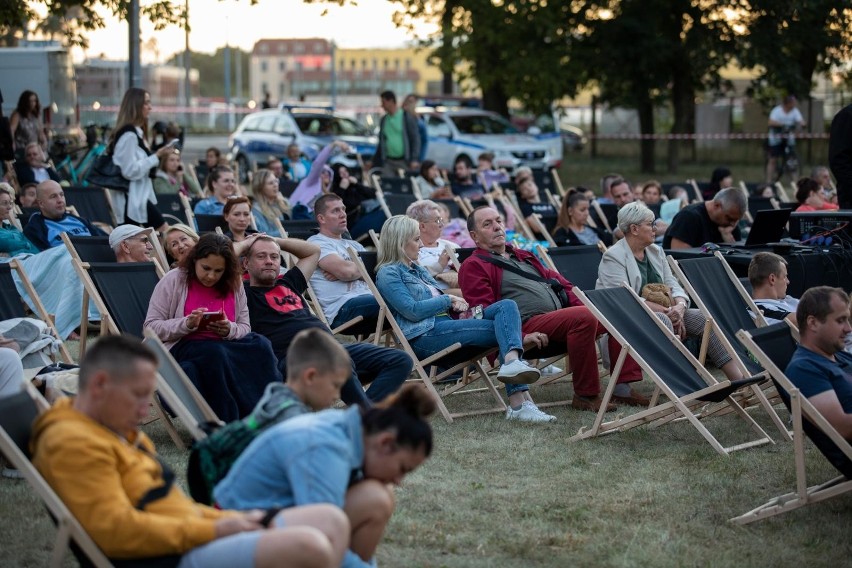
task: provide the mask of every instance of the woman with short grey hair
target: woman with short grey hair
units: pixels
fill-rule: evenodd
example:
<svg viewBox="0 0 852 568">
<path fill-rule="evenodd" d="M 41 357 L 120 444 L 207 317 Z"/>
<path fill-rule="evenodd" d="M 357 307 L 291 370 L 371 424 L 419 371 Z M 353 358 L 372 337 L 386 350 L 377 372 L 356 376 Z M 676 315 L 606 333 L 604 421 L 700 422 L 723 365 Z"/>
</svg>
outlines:
<svg viewBox="0 0 852 568">
<path fill-rule="evenodd" d="M 597 289 L 618 287 L 624 282 L 631 286 L 637 294 L 644 297 L 651 295 L 643 292 L 649 284 L 666 285 L 670 306 L 646 299 L 646 304 L 661 320 L 683 340 L 690 337 L 702 338 L 706 321 L 705 316 L 697 309 L 688 309 L 689 299 L 687 293 L 680 287 L 667 262 L 662 248 L 655 244 L 657 229 L 654 213 L 643 203 L 633 202 L 622 207 L 618 213 L 618 226 L 625 236 L 605 252 L 598 269 Z M 708 345 L 708 357 L 731 380 L 741 379 L 742 375 L 718 338 L 712 333 Z M 664 300 L 658 294 L 654 294 L 655 299 Z"/>
<path fill-rule="evenodd" d="M 447 250 L 447 246 L 453 249 L 459 248 L 456 243 L 440 238 L 446 220 L 442 216 L 442 209 L 432 200 L 419 200 L 409 206 L 406 212 L 407 216 L 418 222 L 422 242 L 422 246 L 419 251 L 417 261 L 420 265 L 427 269 L 431 276 L 437 280 L 439 287 L 444 293 L 461 296 L 461 292 L 458 286 L 458 274 L 450 262 L 450 255 Z"/>
</svg>

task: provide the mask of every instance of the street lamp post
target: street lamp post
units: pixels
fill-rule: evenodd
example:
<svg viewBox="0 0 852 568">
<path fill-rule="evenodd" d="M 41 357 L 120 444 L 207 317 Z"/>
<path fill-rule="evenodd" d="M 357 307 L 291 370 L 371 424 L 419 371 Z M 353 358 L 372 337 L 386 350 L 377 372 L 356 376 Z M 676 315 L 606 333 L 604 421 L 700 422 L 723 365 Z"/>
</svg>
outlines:
<svg viewBox="0 0 852 568">
<path fill-rule="evenodd" d="M 128 79 L 128 87 L 142 87 L 141 72 L 140 53 L 139 0 L 130 0 L 130 4 L 128 16 L 129 26 Z"/>
</svg>

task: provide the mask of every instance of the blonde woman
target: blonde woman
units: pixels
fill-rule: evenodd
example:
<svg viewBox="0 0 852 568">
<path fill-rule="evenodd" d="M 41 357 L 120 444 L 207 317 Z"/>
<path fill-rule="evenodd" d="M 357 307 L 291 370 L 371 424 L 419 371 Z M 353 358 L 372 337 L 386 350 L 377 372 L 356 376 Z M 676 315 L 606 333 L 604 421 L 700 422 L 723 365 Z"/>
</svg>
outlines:
<svg viewBox="0 0 852 568">
<path fill-rule="evenodd" d="M 190 227 L 184 224 L 177 224 L 169 227 L 163 236 L 163 240 L 162 244 L 165 251 L 174 261 L 171 268 L 174 268 L 195 245 L 199 239 L 199 235 Z"/>
<path fill-rule="evenodd" d="M 443 293 L 427 270 L 417 264 L 416 260 L 421 246 L 420 229 L 417 221 L 408 216 L 396 215 L 387 220 L 382 227 L 378 255 L 376 284 L 406 338 L 419 358 L 426 358 L 462 340 L 464 346 L 483 347 L 498 347 L 501 363 L 497 378 L 505 383 L 510 406 L 506 419 L 536 422 L 553 422 L 556 418 L 540 411 L 529 396 L 527 384 L 534 382 L 540 377 L 540 372 L 521 359 L 523 348 L 520 314 L 514 300 L 499 300 L 481 311 L 481 318 L 455 319 L 450 315 L 467 312 L 469 307 L 464 298 Z"/>
<path fill-rule="evenodd" d="M 273 172 L 267 169 L 260 169 L 255 174 L 252 183 L 251 190 L 254 203 L 252 210 L 258 231 L 277 238 L 282 236 L 274 220 L 289 219 L 291 211 L 289 201 L 279 193 L 279 181 Z"/>
</svg>

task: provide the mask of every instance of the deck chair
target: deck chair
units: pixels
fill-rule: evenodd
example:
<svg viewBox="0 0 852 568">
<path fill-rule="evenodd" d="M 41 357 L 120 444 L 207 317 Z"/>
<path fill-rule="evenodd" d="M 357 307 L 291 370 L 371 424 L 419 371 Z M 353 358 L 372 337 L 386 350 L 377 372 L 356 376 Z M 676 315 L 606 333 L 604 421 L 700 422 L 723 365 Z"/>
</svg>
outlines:
<svg viewBox="0 0 852 568">
<path fill-rule="evenodd" d="M 412 182 L 410 178 L 404 176 L 400 177 L 392 177 L 382 176 L 374 174 L 372 178 L 374 188 L 378 191 L 381 191 L 386 194 L 403 194 L 414 195 Z"/>
<path fill-rule="evenodd" d="M 210 232 L 214 232 L 218 228 L 223 231 L 228 230 L 227 223 L 222 215 L 195 215 L 195 222 L 199 234 Z"/>
<path fill-rule="evenodd" d="M 7 263 L 0 263 L 0 320 L 28 317 L 23 299 L 19 293 L 13 275 L 13 271 L 16 273 L 24 289 L 34 305 L 36 316 L 47 325 L 53 335 L 61 340 L 55 326 L 52 316 L 48 313 L 19 260 L 13 259 Z M 61 359 L 67 363 L 74 363 L 73 359 L 63 341 L 59 349 Z"/>
<path fill-rule="evenodd" d="M 573 284 L 583 290 L 594 290 L 596 283 L 598 270 L 603 254 L 599 247 L 594 245 L 552 247 L 546 250 L 537 244 L 539 258 L 543 258 L 548 267 L 558 272 Z"/>
<path fill-rule="evenodd" d="M 157 202 L 156 206 L 158 210 L 170 224 L 179 223 L 184 224 L 189 226 L 193 226 L 192 219 L 187 217 L 186 209 L 181 198 L 182 194 L 157 194 Z M 191 208 L 193 204 L 188 198 L 187 203 Z"/>
<path fill-rule="evenodd" d="M 795 332 L 786 321 L 752 331 L 740 331 L 737 336 L 743 344 L 761 363 L 768 371 L 792 416 L 794 459 L 796 475 L 796 487 L 795 491 L 776 497 L 756 508 L 730 520 L 738 524 L 746 524 L 790 511 L 852 491 L 852 446 L 819 412 L 782 371 L 796 347 Z M 813 443 L 841 474 L 827 482 L 809 487 L 806 474 L 804 442 L 805 437 L 810 438 Z"/>
<path fill-rule="evenodd" d="M 709 187 L 709 182 L 698 182 L 694 179 L 688 179 L 687 182 L 688 188 L 691 188 L 693 191 L 693 202 L 704 202 L 703 191 Z"/>
<path fill-rule="evenodd" d="M 767 325 L 760 311 L 743 288 L 739 280 L 720 253 L 712 257 L 698 258 L 678 261 L 669 255 L 668 260 L 673 272 L 698 308 L 712 325 L 713 331 L 734 359 L 744 376 L 754 375 L 763 372 L 762 368 L 750 358 L 748 352 L 736 339 L 737 330 L 744 329 L 749 331 Z M 753 319 L 749 312 L 757 316 Z"/>
<path fill-rule="evenodd" d="M 746 411 L 730 396 L 743 388 L 752 390 L 767 412 L 777 417 L 759 387 L 760 382 L 767 380 L 763 375 L 737 381 L 717 381 L 650 309 L 632 289 L 625 285 L 617 288 L 584 291 L 576 290 L 575 294 L 589 309 L 621 345 L 622 349 L 603 397 L 601 407 L 590 430 L 583 427 L 571 440 L 579 440 L 625 430 L 645 424 L 659 425 L 682 418 L 689 422 L 720 455 L 727 455 L 731 452 L 774 442 Z M 648 408 L 624 417 L 620 415 L 608 421 L 604 421 L 607 405 L 612 397 L 618 376 L 628 355 L 636 361 L 656 387 Z M 714 416 L 716 406 L 728 407 L 748 424 L 758 437 L 747 442 L 725 447 L 717 439 L 704 425 L 704 419 Z M 664 395 L 668 400 L 661 403 L 659 395 Z"/>
<path fill-rule="evenodd" d="M 303 220 L 286 220 L 282 221 L 282 226 L 289 237 L 305 240 L 317 233 L 318 227 L 316 220 L 312 219 L 307 219 Z"/>
<path fill-rule="evenodd" d="M 33 422 L 37 416 L 48 409 L 49 405 L 31 385 L 26 385 L 24 390 L 12 396 L 0 399 L 0 451 L 21 474 L 43 503 L 58 527 L 49 566 L 55 568 L 62 566 L 69 547 L 73 542 L 95 568 L 107 568 L 113 565 L 98 547 L 50 486 L 30 461 L 29 443 Z"/>
<path fill-rule="evenodd" d="M 154 351 L 159 361 L 157 383 L 157 390 L 159 397 L 155 401 L 169 433 L 176 445 L 181 449 L 186 448 L 159 400 L 161 398 L 181 421 L 195 441 L 205 438 L 211 430 L 223 425 L 222 421 L 217 417 L 203 397 L 156 335 L 150 330 L 144 331 L 146 345 Z"/>
<path fill-rule="evenodd" d="M 63 188 L 67 204 L 74 207 L 81 216 L 99 226 L 116 227 L 116 220 L 109 191 L 104 188 L 92 186 L 70 186 Z"/>
<path fill-rule="evenodd" d="M 424 359 L 419 359 L 405 337 L 374 282 L 372 269 L 375 265 L 374 260 L 370 269 L 363 263 L 364 258 L 375 258 L 375 253 L 358 253 L 350 248 L 349 252 L 350 256 L 356 264 L 365 282 L 375 297 L 380 307 L 380 317 L 387 323 L 393 342 L 410 356 L 414 364 L 414 371 L 434 398 L 441 414 L 448 423 L 452 423 L 455 418 L 466 416 L 505 412 L 507 407 L 496 387 L 488 377 L 488 365 L 482 361 L 496 350 L 492 348 L 488 349 L 464 347 L 458 342 Z M 490 391 L 496 401 L 490 408 L 459 412 L 452 412 L 446 407 L 445 399 L 454 393 L 460 393 L 477 379 L 483 379 L 486 390 Z M 471 366 L 476 370 L 472 372 L 465 372 L 462 380 L 451 386 L 439 391 L 436 384 Z M 377 336 L 382 331 L 377 326 Z"/>
<path fill-rule="evenodd" d="M 376 197 L 385 213 L 388 217 L 395 215 L 405 215 L 409 206 L 414 203 L 417 199 L 413 194 L 394 194 L 377 191 Z"/>
<path fill-rule="evenodd" d="M 143 337 L 143 326 L 153 291 L 163 274 L 158 265 L 150 262 L 136 263 L 83 263 L 75 259 L 72 263 L 77 271 L 87 292 L 101 315 L 101 335 L 126 333 L 141 338 Z"/>
</svg>

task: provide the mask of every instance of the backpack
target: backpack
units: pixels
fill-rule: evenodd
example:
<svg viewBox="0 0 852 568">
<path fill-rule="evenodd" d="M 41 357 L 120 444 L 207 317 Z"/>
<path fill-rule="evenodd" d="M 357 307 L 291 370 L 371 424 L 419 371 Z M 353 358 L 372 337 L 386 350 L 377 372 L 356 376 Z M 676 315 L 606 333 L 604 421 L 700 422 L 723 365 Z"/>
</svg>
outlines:
<svg viewBox="0 0 852 568">
<path fill-rule="evenodd" d="M 212 496 L 215 485 L 225 477 L 241 454 L 257 436 L 267 429 L 287 419 L 304 413 L 305 409 L 289 387 L 282 383 L 271 383 L 266 386 L 265 393 L 252 412 L 245 418 L 228 423 L 205 438 L 196 442 L 191 450 L 187 467 L 187 480 L 190 494 L 197 502 L 208 505 L 212 504 Z"/>
</svg>

